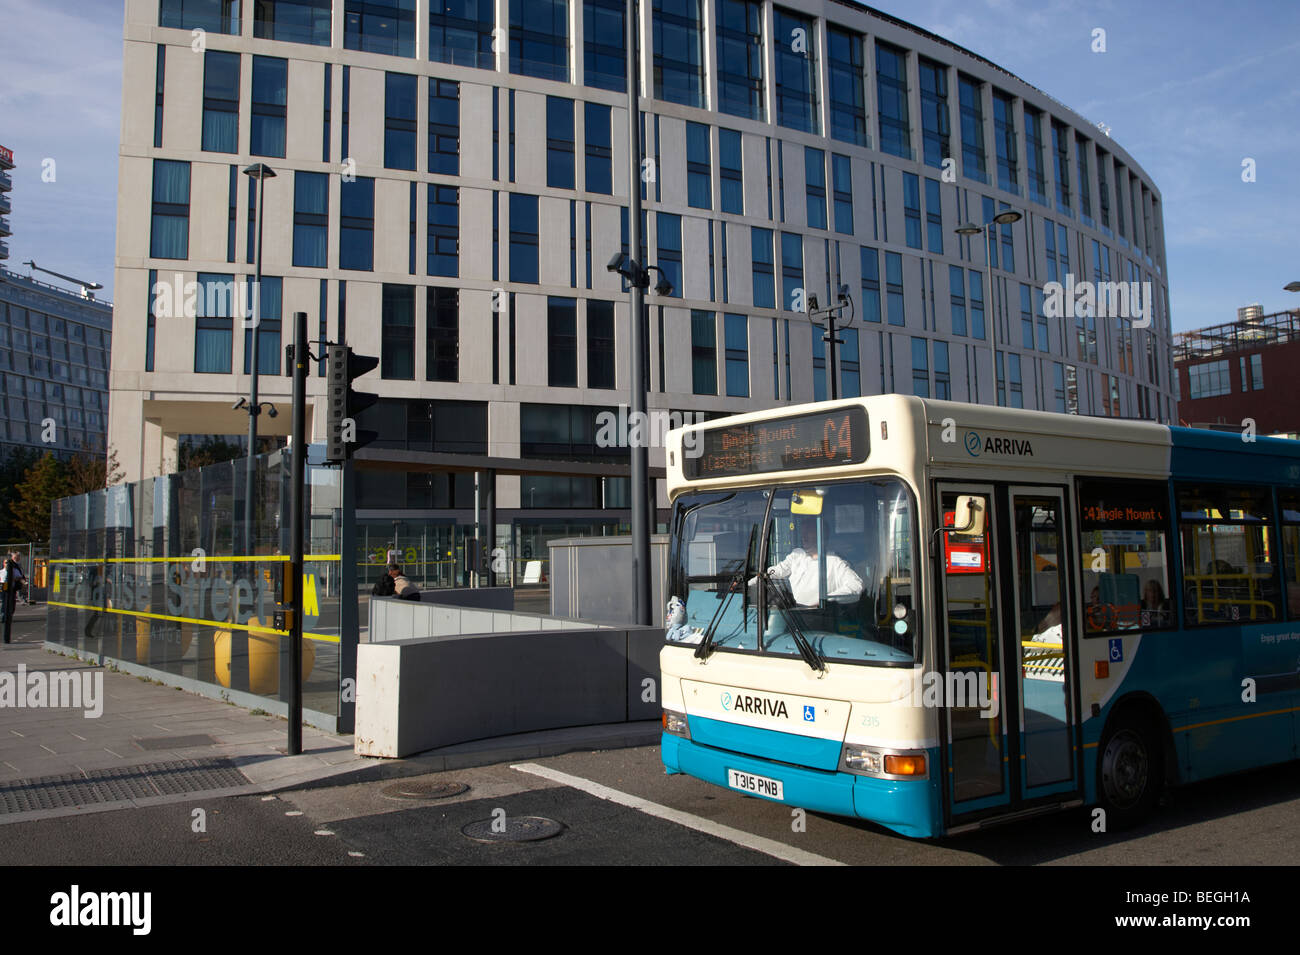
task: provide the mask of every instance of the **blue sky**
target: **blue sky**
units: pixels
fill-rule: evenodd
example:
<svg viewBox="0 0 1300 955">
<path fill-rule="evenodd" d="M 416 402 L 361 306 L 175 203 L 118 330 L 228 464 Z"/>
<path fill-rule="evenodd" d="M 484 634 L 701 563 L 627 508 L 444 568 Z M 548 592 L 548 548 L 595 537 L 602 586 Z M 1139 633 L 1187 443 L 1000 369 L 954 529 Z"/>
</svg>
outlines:
<svg viewBox="0 0 1300 955">
<path fill-rule="evenodd" d="M 1162 193 L 1174 329 L 1183 330 L 1232 320 L 1239 305 L 1260 302 L 1267 312 L 1300 307 L 1300 296 L 1280 289 L 1300 276 L 1300 115 L 1300 4 L 1292 0 L 1138 0 L 877 0 L 872 6 L 939 34 L 999 64 L 1096 123 L 1106 123 L 1113 138 L 1148 172 Z M 105 284 L 104 298 L 112 298 L 118 137 L 120 129 L 122 4 L 113 0 L 0 0 L 6 35 L 6 65 L 0 84 L 0 142 L 16 152 L 9 268 L 24 272 L 23 260 Z M 1106 53 L 1091 52 L 1095 28 L 1106 30 Z M 1255 159 L 1256 182 L 1242 182 L 1242 160 Z M 52 182 L 41 180 L 46 158 L 54 160 Z"/>
</svg>

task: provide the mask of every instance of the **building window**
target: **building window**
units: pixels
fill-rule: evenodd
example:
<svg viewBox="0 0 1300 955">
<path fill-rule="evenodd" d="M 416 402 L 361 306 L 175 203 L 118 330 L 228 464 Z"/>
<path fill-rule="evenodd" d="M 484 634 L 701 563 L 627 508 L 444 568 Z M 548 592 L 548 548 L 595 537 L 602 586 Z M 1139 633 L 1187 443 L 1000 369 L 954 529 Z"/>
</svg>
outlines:
<svg viewBox="0 0 1300 955">
<path fill-rule="evenodd" d="M 584 84 L 589 87 L 626 92 L 625 13 L 625 0 L 584 0 Z"/>
<path fill-rule="evenodd" d="M 828 396 L 828 387 L 826 371 L 827 353 L 824 331 L 816 325 L 811 325 L 809 330 L 811 334 L 812 374 L 813 384 L 813 401 L 818 402 L 826 400 Z"/>
<path fill-rule="evenodd" d="M 494 19 L 493 0 L 430 0 L 429 29 L 429 60 L 490 70 L 495 68 L 495 58 L 492 46 Z"/>
<path fill-rule="evenodd" d="M 1049 326 L 1048 319 L 1045 313 L 1045 295 L 1042 289 L 1034 288 L 1034 295 L 1036 311 L 1037 333 L 1037 347 L 1040 352 L 1046 353 L 1050 352 L 1049 341 Z"/>
<path fill-rule="evenodd" d="M 1099 184 L 1099 202 L 1101 231 L 1109 237 L 1112 233 L 1110 226 L 1110 192 L 1106 171 L 1110 164 L 1109 155 L 1100 149 L 1097 152 L 1097 169 Z"/>
<path fill-rule="evenodd" d="M 753 301 L 755 306 L 762 308 L 775 308 L 773 234 L 772 230 L 752 226 L 751 231 L 752 255 Z"/>
<path fill-rule="evenodd" d="M 993 90 L 993 102 L 995 133 L 995 143 L 998 171 L 998 188 L 1020 195 L 1018 174 L 1018 145 L 1016 137 L 1014 114 L 1014 98 L 998 90 Z"/>
<path fill-rule="evenodd" d="M 1080 201 L 1080 215 L 1086 225 L 1092 227 L 1094 223 L 1092 215 L 1091 186 L 1087 154 L 1088 140 L 1076 135 L 1075 141 L 1076 166 L 1078 177 Z"/>
<path fill-rule="evenodd" d="M 686 125 L 687 143 L 687 167 L 688 205 L 695 208 L 712 209 L 711 183 L 710 126 L 689 122 Z"/>
<path fill-rule="evenodd" d="M 251 125 L 250 134 L 250 153 L 255 156 L 284 157 L 285 151 L 287 89 L 287 60 L 273 57 L 253 56 Z"/>
<path fill-rule="evenodd" d="M 810 133 L 820 133 L 820 113 L 817 100 L 817 84 L 818 70 L 815 39 L 816 35 L 815 20 L 778 7 L 773 8 L 777 121 L 778 125 Z"/>
<path fill-rule="evenodd" d="M 934 398 L 942 400 L 951 400 L 951 387 L 948 342 L 937 340 L 933 342 L 934 358 Z"/>
<path fill-rule="evenodd" d="M 926 190 L 926 200 L 927 243 L 929 251 L 936 254 L 943 254 L 943 231 L 941 193 L 940 184 L 938 180 L 927 178 L 925 182 Z"/>
<path fill-rule="evenodd" d="M 238 166 L 233 164 L 229 168 L 228 195 L 227 250 L 227 261 L 231 263 L 235 262 L 236 244 L 237 204 L 239 175 Z"/>
<path fill-rule="evenodd" d="M 416 169 L 416 92 L 417 78 L 413 75 L 388 72 L 385 76 L 385 111 L 384 162 L 385 168 L 411 170 Z"/>
<path fill-rule="evenodd" d="M 344 24 L 345 28 L 345 49 L 408 57 L 414 57 L 416 25 L 415 20 L 416 0 L 345 0 Z"/>
<path fill-rule="evenodd" d="M 578 387 L 577 364 L 577 313 L 576 300 L 571 298 L 547 297 L 548 356 L 548 386 L 553 387 Z"/>
<path fill-rule="evenodd" d="M 233 319 L 237 304 L 235 279 L 232 274 L 197 273 L 198 290 L 195 305 L 196 320 L 194 373 L 230 374 L 232 366 Z"/>
<path fill-rule="evenodd" d="M 959 97 L 960 101 L 963 172 L 967 177 L 983 183 L 988 183 L 984 137 L 982 102 L 982 84 L 972 78 L 959 74 Z"/>
<path fill-rule="evenodd" d="M 762 41 L 763 4 L 757 0 L 717 0 L 718 111 L 762 122 L 766 119 L 763 84 L 763 65 L 764 49 Z"/>
<path fill-rule="evenodd" d="M 879 324 L 882 316 L 879 265 L 879 256 L 876 248 L 860 247 L 860 254 L 862 289 L 863 321 Z"/>
<path fill-rule="evenodd" d="M 1264 389 L 1262 366 L 1262 354 L 1254 354 L 1249 357 L 1249 363 L 1251 383 L 1251 389 L 1256 391 Z"/>
<path fill-rule="evenodd" d="M 511 193 L 510 198 L 510 238 L 509 257 L 511 282 L 534 284 L 539 283 L 539 266 L 538 262 L 539 242 L 538 197 L 529 195 Z"/>
<path fill-rule="evenodd" d="M 611 107 L 587 101 L 584 105 L 585 159 L 585 188 L 587 192 L 611 195 L 612 191 Z"/>
<path fill-rule="evenodd" d="M 281 371 L 282 295 L 282 278 L 264 276 L 255 288 L 255 279 L 249 280 L 245 314 L 257 321 L 256 330 L 259 375 L 279 375 Z M 254 349 L 254 327 L 247 327 L 244 332 L 243 359 L 243 374 L 250 374 L 251 359 Z M 254 317 L 254 299 L 259 313 Z"/>
<path fill-rule="evenodd" d="M 917 174 L 903 173 L 904 192 L 903 196 L 906 233 L 906 244 L 911 248 L 922 249 L 922 240 L 919 187 L 919 180 Z"/>
<path fill-rule="evenodd" d="M 188 259 L 188 240 L 190 177 L 190 163 L 156 159 L 153 168 L 151 235 L 150 257 L 155 258 Z"/>
<path fill-rule="evenodd" d="M 725 325 L 725 375 L 727 397 L 749 397 L 748 360 L 748 317 L 741 314 L 726 314 L 724 319 Z"/>
<path fill-rule="evenodd" d="M 839 371 L 841 386 L 841 398 L 856 397 L 861 396 L 860 362 L 860 350 L 858 328 L 846 328 L 842 330 L 843 343 L 838 354 Z"/>
<path fill-rule="evenodd" d="M 717 395 L 717 358 L 715 313 L 701 310 L 691 310 L 692 347 L 692 383 L 693 393 L 699 395 Z"/>
<path fill-rule="evenodd" d="M 386 379 L 414 380 L 414 338 L 415 286 L 385 283 L 382 287 L 381 322 L 381 378 Z"/>
<path fill-rule="evenodd" d="M 568 55 L 568 0 L 509 0 L 509 70 L 513 74 L 566 82 L 569 78 Z"/>
<path fill-rule="evenodd" d="M 258 38 L 325 46 L 329 46 L 331 41 L 331 0 L 258 0 L 253 4 L 254 36 Z"/>
<path fill-rule="evenodd" d="M 1229 363 L 1226 359 L 1191 366 L 1187 368 L 1190 400 L 1194 400 L 1228 394 L 1231 392 Z"/>
<path fill-rule="evenodd" d="M 920 337 L 913 337 L 911 341 L 912 363 L 912 387 L 914 395 L 926 398 L 930 397 L 930 388 L 927 339 Z"/>
<path fill-rule="evenodd" d="M 458 277 L 459 210 L 458 206 L 459 192 L 456 187 L 428 184 L 427 241 L 427 274 L 431 276 Z"/>
<path fill-rule="evenodd" d="M 967 332 L 966 303 L 965 296 L 964 271 L 961 267 L 950 265 L 950 305 L 951 327 L 953 335 L 965 336 Z"/>
<path fill-rule="evenodd" d="M 884 153 L 908 159 L 913 158 L 910 146 L 910 124 L 907 95 L 906 51 L 877 41 L 876 45 L 880 148 Z"/>
<path fill-rule="evenodd" d="M 1032 307 L 1032 293 L 1029 285 L 1020 283 L 1020 310 L 1022 326 L 1022 347 L 1030 350 L 1034 349 L 1034 317 Z"/>
<path fill-rule="evenodd" d="M 155 95 L 154 130 L 154 147 L 159 149 L 162 145 L 164 106 L 165 73 L 165 45 L 159 44 L 156 50 Z"/>
<path fill-rule="evenodd" d="M 1043 114 L 1025 105 L 1024 112 L 1029 197 L 1034 201 L 1046 206 L 1048 202 L 1045 194 L 1046 186 L 1044 158 L 1044 146 L 1042 128 Z"/>
<path fill-rule="evenodd" d="M 1058 212 L 1072 216 L 1070 180 L 1069 129 L 1061 124 L 1054 121 L 1051 124 L 1056 177 L 1056 199 Z"/>
<path fill-rule="evenodd" d="M 429 123 L 428 170 L 431 174 L 459 175 L 459 151 L 460 117 L 459 84 L 430 77 L 428 90 Z"/>
<path fill-rule="evenodd" d="M 342 181 L 340 187 L 340 249 L 339 268 L 363 271 L 373 270 L 374 192 L 375 179 L 366 177 L 358 177 L 352 182 Z"/>
<path fill-rule="evenodd" d="M 801 234 L 785 232 L 781 236 L 784 309 L 796 311 L 806 311 L 803 271 L 803 243 Z"/>
<path fill-rule="evenodd" d="M 968 270 L 969 296 L 969 303 L 972 337 L 981 340 L 985 340 L 985 317 L 984 304 L 983 273 L 975 270 Z"/>
<path fill-rule="evenodd" d="M 945 160 L 951 157 L 951 134 L 948 101 L 948 67 L 923 57 L 918 57 L 918 68 L 920 86 L 923 156 L 925 164 L 941 169 Z"/>
<path fill-rule="evenodd" d="M 829 80 L 830 136 L 834 139 L 865 147 L 869 145 L 866 122 L 865 101 L 864 49 L 862 35 L 827 24 Z"/>
<path fill-rule="evenodd" d="M 719 156 L 721 199 L 721 212 L 739 215 L 744 215 L 744 202 L 742 140 L 740 132 L 726 129 L 719 129 Z"/>
<path fill-rule="evenodd" d="M 653 81 L 655 98 L 684 105 L 702 108 L 704 104 L 703 88 L 703 6 L 701 0 L 653 0 L 653 38 L 654 50 Z"/>
<path fill-rule="evenodd" d="M 294 267 L 310 267 L 325 268 L 327 264 L 328 234 L 328 174 L 294 171 L 294 192 L 295 196 L 294 217 L 293 261 Z"/>
<path fill-rule="evenodd" d="M 826 187 L 825 172 L 825 156 L 822 150 L 811 147 L 805 147 L 805 171 L 807 220 L 809 228 L 827 229 Z"/>
<path fill-rule="evenodd" d="M 835 231 L 844 234 L 853 235 L 853 192 L 850 160 L 848 156 L 832 153 L 833 196 Z"/>
<path fill-rule="evenodd" d="M 149 285 L 148 295 L 149 301 L 146 328 L 145 357 L 145 372 L 154 372 L 154 364 L 156 325 L 158 316 L 157 311 L 157 270 L 150 270 L 148 279 Z M 52 334 L 57 334 L 54 329 L 51 329 Z"/>
<path fill-rule="evenodd" d="M 1065 381 L 1063 365 L 1059 362 L 1053 362 L 1053 380 L 1054 384 L 1053 399 L 1053 410 L 1059 413 L 1067 413 Z"/>
<path fill-rule="evenodd" d="M 615 334 L 614 327 L 614 302 L 589 299 L 587 303 L 587 387 L 597 389 L 614 389 L 616 385 Z"/>
<path fill-rule="evenodd" d="M 161 0 L 159 23 L 160 27 L 190 30 L 199 29 L 213 33 L 236 35 L 240 34 L 239 0 Z"/>
<path fill-rule="evenodd" d="M 238 153 L 238 139 L 240 60 L 240 54 L 209 50 L 205 51 L 201 150 L 230 153 Z"/>
<path fill-rule="evenodd" d="M 426 292 L 426 381 L 455 382 L 459 380 L 459 339 L 458 290 L 453 288 L 427 287 Z"/>
<path fill-rule="evenodd" d="M 575 185 L 575 156 L 574 101 L 567 98 L 547 96 L 547 185 L 552 188 L 573 189 Z"/>
<path fill-rule="evenodd" d="M 661 212 L 656 214 L 658 251 L 658 259 L 657 264 L 667 279 L 673 286 L 672 297 L 683 297 L 682 264 L 681 216 Z"/>
</svg>

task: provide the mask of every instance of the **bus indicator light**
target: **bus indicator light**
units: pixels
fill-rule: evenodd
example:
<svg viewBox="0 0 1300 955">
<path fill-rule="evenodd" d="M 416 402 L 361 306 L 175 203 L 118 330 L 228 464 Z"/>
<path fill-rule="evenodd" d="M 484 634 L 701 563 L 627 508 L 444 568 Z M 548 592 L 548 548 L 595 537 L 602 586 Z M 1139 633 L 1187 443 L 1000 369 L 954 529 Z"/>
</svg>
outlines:
<svg viewBox="0 0 1300 955">
<path fill-rule="evenodd" d="M 902 776 L 924 776 L 926 772 L 926 760 L 923 754 L 916 755 L 885 755 L 884 770 L 886 774 Z"/>
<path fill-rule="evenodd" d="M 1105 679 L 1109 677 L 1109 661 L 1103 660 L 1098 660 L 1094 662 L 1094 676 L 1098 679 Z"/>
</svg>

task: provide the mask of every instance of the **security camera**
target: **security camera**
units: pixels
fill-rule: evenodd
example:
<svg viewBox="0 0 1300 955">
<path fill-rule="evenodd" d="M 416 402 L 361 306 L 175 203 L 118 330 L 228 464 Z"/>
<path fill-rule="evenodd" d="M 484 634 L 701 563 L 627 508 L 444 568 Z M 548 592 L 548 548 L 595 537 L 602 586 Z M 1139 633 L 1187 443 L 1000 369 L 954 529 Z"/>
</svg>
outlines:
<svg viewBox="0 0 1300 955">
<path fill-rule="evenodd" d="M 275 406 L 268 404 L 268 417 L 273 419 L 273 418 L 277 417 L 278 413 Z"/>
<path fill-rule="evenodd" d="M 674 291 L 674 287 L 667 277 L 661 274 L 659 279 L 655 286 L 654 292 L 658 295 L 668 297 L 672 296 Z"/>
</svg>

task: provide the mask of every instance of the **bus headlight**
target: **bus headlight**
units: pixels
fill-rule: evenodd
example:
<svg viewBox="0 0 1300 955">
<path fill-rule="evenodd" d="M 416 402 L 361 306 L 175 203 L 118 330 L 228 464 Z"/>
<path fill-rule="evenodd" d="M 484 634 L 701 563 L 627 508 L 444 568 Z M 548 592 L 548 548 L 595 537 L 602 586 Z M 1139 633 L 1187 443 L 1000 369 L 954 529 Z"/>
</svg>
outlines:
<svg viewBox="0 0 1300 955">
<path fill-rule="evenodd" d="M 875 751 L 863 747 L 845 746 L 843 762 L 846 769 L 860 773 L 877 774 L 881 773 L 883 769 L 883 755 Z"/>
<path fill-rule="evenodd" d="M 690 737 L 686 715 L 668 710 L 664 710 L 662 716 L 662 724 L 664 732 L 689 739 Z"/>
<path fill-rule="evenodd" d="M 861 745 L 848 744 L 843 747 L 841 767 L 845 771 L 858 774 L 897 779 L 918 779 L 927 777 L 927 765 L 926 754 L 922 751 L 889 752 Z"/>
</svg>

